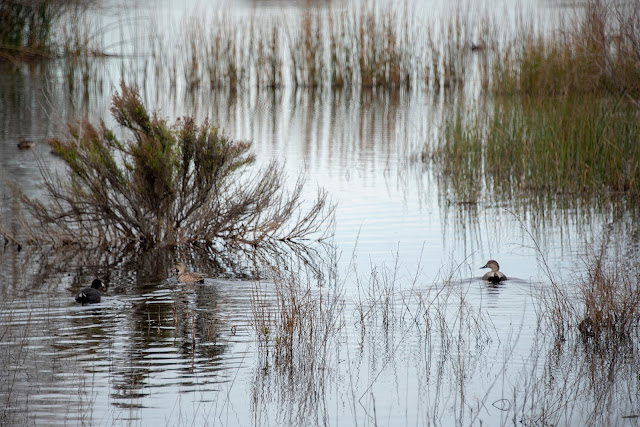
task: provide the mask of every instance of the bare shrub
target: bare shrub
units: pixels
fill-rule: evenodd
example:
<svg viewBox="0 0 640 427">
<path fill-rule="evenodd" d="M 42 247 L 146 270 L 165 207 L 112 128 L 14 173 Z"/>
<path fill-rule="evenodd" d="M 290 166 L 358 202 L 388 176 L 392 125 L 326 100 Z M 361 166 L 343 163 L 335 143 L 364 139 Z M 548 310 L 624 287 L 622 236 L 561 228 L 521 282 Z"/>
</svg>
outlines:
<svg viewBox="0 0 640 427">
<path fill-rule="evenodd" d="M 319 190 L 317 198 L 308 210 L 302 212 L 300 199 L 304 181 L 301 177 L 291 192 L 285 191 L 283 173 L 274 162 L 258 172 L 247 174 L 247 167 L 256 160 L 250 152 L 250 142 L 232 140 L 206 121 L 199 126 L 189 117 L 178 119 L 172 127 L 166 121 L 148 113 L 136 90 L 121 84 L 121 94 L 114 95 L 111 111 L 118 124 L 133 137 L 127 141 L 121 141 L 102 121 L 96 126 L 87 121 L 69 127 L 69 138 L 50 141 L 54 152 L 63 159 L 70 172 L 70 179 L 64 180 L 41 163 L 45 187 L 50 203 L 34 200 L 19 192 L 19 197 L 36 223 L 29 226 L 30 238 L 35 242 L 95 244 L 109 246 L 117 244 L 140 244 L 147 247 L 202 244 L 206 246 L 221 241 L 257 245 L 275 239 L 287 241 L 306 238 L 321 231 L 333 214 L 325 191 Z"/>
</svg>

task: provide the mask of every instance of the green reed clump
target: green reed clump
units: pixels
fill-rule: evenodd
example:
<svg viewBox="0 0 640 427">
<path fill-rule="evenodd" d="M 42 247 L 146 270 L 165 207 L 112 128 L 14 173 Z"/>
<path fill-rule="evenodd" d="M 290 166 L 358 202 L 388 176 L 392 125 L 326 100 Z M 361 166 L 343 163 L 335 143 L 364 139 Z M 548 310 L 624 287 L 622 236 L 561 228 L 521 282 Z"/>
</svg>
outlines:
<svg viewBox="0 0 640 427">
<path fill-rule="evenodd" d="M 114 95 L 111 110 L 113 117 L 130 139 L 121 141 L 102 121 L 97 127 L 85 120 L 78 125 L 69 125 L 69 138 L 52 140 L 51 145 L 55 153 L 61 157 L 69 170 L 69 179 L 65 182 L 42 165 L 45 190 L 51 203 L 47 204 L 18 194 L 36 223 L 29 229 L 35 242 L 70 243 L 113 245 L 139 242 L 146 246 L 193 244 L 211 245 L 218 241 L 257 245 L 274 239 L 287 240 L 304 238 L 319 231 L 332 209 L 327 210 L 326 193 L 320 192 L 317 199 L 305 213 L 299 209 L 303 180 L 299 181 L 291 193 L 285 192 L 283 172 L 273 163 L 259 172 L 247 174 L 247 167 L 255 161 L 248 142 L 231 140 L 207 121 L 199 125 L 190 117 L 179 119 L 172 127 L 166 121 L 148 113 L 137 92 L 123 83 L 120 94 Z"/>
<path fill-rule="evenodd" d="M 519 92 L 536 96 L 545 95 L 628 93 L 635 99 L 640 98 L 640 28 L 637 24 L 637 18 L 640 13 L 640 4 L 634 1 L 630 4 L 606 3 L 599 0 L 590 0 L 583 11 L 579 11 L 577 17 L 562 24 L 560 29 L 549 36 L 535 33 L 529 28 L 527 36 L 512 44 L 510 49 L 514 51 L 505 53 L 503 59 L 494 62 L 493 90 L 498 93 Z"/>
<path fill-rule="evenodd" d="M 457 105 L 452 108 L 445 121 L 443 129 L 440 135 L 440 140 L 431 146 L 427 146 L 422 154 L 423 161 L 430 161 L 437 168 L 439 179 L 444 187 L 446 193 L 451 192 L 462 202 L 476 202 L 481 195 L 482 191 L 483 163 L 482 126 L 473 126 L 467 118 L 463 106 Z"/>
<path fill-rule="evenodd" d="M 568 194 L 587 197 L 622 194 L 636 198 L 640 196 L 640 150 L 637 143 L 640 138 L 640 123 L 637 119 L 637 108 L 622 99 L 591 97 L 569 97 L 558 99 L 532 98 L 498 99 L 492 112 L 479 107 L 470 109 L 459 108 L 445 119 L 442 140 L 424 150 L 423 159 L 432 159 L 439 169 L 441 176 L 452 182 L 456 194 L 460 200 L 472 200 L 483 190 L 509 198 L 514 194 L 526 196 Z"/>
<path fill-rule="evenodd" d="M 485 147 L 485 174 L 493 188 L 499 188 L 505 184 L 526 191 L 571 194 L 579 193 L 595 195 L 614 193 L 624 193 L 636 197 L 640 195 L 640 153 L 637 142 L 640 137 L 640 124 L 637 120 L 637 109 L 620 99 L 580 98 L 548 100 L 526 99 L 521 102 L 508 102 L 498 104 L 489 123 Z"/>
<path fill-rule="evenodd" d="M 0 60 L 7 59 L 26 59 L 51 55 L 55 24 L 60 17 L 63 7 L 63 3 L 55 1 L 40 1 L 24 2 L 8 0 L 3 0 L 0 4 Z"/>
</svg>

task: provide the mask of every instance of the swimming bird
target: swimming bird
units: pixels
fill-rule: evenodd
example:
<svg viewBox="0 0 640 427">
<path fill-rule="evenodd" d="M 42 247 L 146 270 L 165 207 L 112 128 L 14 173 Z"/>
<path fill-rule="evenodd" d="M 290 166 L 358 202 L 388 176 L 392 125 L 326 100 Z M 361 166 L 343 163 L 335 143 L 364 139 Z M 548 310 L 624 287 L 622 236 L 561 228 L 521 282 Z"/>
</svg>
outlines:
<svg viewBox="0 0 640 427">
<path fill-rule="evenodd" d="M 471 45 L 471 50 L 474 51 L 480 51 L 485 49 L 485 45 L 481 42 L 475 43 L 476 42 L 472 42 Z"/>
<path fill-rule="evenodd" d="M 101 300 L 101 295 L 98 289 L 102 288 L 104 283 L 99 279 L 95 279 L 92 283 L 91 287 L 84 288 L 76 295 L 75 300 L 83 305 L 88 304 L 99 303 Z"/>
<path fill-rule="evenodd" d="M 204 277 L 202 274 L 195 272 L 186 272 L 186 265 L 182 262 L 180 262 L 175 265 L 173 269 L 178 272 L 178 282 L 191 283 L 204 282 Z"/>
<path fill-rule="evenodd" d="M 17 139 L 19 140 L 18 141 L 17 145 L 20 150 L 27 150 L 32 148 L 34 144 L 34 142 L 26 139 L 27 138 L 21 137 Z"/>
<path fill-rule="evenodd" d="M 484 280 L 496 283 L 503 280 L 507 280 L 507 278 L 503 273 L 499 271 L 499 265 L 497 261 L 493 260 L 489 260 L 482 268 L 491 268 L 491 271 L 484 274 L 483 279 Z"/>
</svg>

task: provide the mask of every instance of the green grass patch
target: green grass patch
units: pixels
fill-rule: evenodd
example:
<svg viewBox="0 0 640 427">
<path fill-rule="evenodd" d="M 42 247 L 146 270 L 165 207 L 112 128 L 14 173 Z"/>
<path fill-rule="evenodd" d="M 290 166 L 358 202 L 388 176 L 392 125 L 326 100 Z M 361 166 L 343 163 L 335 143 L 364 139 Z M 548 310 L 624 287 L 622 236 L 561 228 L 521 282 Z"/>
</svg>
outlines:
<svg viewBox="0 0 640 427">
<path fill-rule="evenodd" d="M 552 34 L 537 33 L 530 27 L 521 28 L 523 36 L 511 42 L 510 47 L 494 62 L 492 90 L 497 93 L 521 93 L 534 96 L 566 96 L 578 94 L 627 94 L 636 100 L 640 98 L 640 28 L 638 24 L 640 4 L 636 2 L 628 4 L 590 0 L 584 6 L 573 10 L 574 15 L 564 20 Z"/>
<path fill-rule="evenodd" d="M 497 99 L 491 112 L 484 107 L 467 108 L 460 107 L 447 117 L 441 139 L 426 149 L 422 157 L 432 159 L 439 169 L 439 174 L 447 179 L 458 201 L 476 200 L 483 191 L 505 198 L 515 195 L 553 195 L 599 196 L 617 193 L 637 198 L 640 194 L 640 124 L 637 108 L 621 98 L 583 97 L 550 98 L 533 97 Z"/>
<path fill-rule="evenodd" d="M 15 59 L 29 59 L 51 55 L 52 40 L 55 26 L 61 14 L 62 3 L 51 1 L 40 1 L 26 2 L 3 0 L 0 4 L 0 60 Z"/>
</svg>

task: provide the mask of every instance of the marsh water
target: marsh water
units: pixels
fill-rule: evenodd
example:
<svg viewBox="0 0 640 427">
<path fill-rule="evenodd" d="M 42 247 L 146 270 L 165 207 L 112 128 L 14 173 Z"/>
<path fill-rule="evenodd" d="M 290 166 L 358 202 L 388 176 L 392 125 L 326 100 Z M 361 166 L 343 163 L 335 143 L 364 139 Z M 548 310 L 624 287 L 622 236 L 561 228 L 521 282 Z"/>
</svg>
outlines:
<svg viewBox="0 0 640 427">
<path fill-rule="evenodd" d="M 627 257 L 638 257 L 637 208 L 619 200 L 611 202 L 566 196 L 537 199 L 521 194 L 485 194 L 477 201 L 459 200 L 435 164 L 421 159 L 423 147 L 438 138 L 443 122 L 456 106 L 486 95 L 472 82 L 453 88 L 412 87 L 388 90 L 280 88 L 231 90 L 204 86 L 196 90 L 162 81 L 162 73 L 146 78 L 150 59 L 125 54 L 91 60 L 88 83 L 63 60 L 0 67 L 0 219 L 10 229 L 17 226 L 19 207 L 13 203 L 8 182 L 17 183 L 28 195 L 42 195 L 40 165 L 45 164 L 64 175 L 65 169 L 44 140 L 63 131 L 65 122 L 82 117 L 115 125 L 107 110 L 122 77 L 134 80 L 147 106 L 170 120 L 186 114 L 209 120 L 234 139 L 252 141 L 258 167 L 276 159 L 293 185 L 302 173 L 307 180 L 303 200 L 312 201 L 319 187 L 327 190 L 337 209 L 329 240 L 310 243 L 304 257 L 294 250 L 273 264 L 306 283 L 303 301 L 316 306 L 309 321 L 326 335 L 320 342 L 300 340 L 299 353 L 284 363 L 266 341 L 255 306 L 275 301 L 280 283 L 257 268 L 251 253 L 209 252 L 85 253 L 79 248 L 49 251 L 8 242 L 0 251 L 0 334 L 2 424 L 53 425 L 571 425 L 637 425 L 640 391 L 633 353 L 622 360 L 598 362 L 575 328 L 560 338 L 543 323 L 541 296 L 551 290 L 550 280 L 572 285 L 584 277 L 587 263 L 604 244 Z M 162 3 L 159 12 L 141 7 L 130 13 L 138 40 L 144 39 L 145 23 L 173 18 L 176 32 L 190 15 L 222 5 L 192 4 L 173 12 L 172 4 Z M 304 7 L 295 2 L 259 1 L 224 11 L 230 14 L 297 14 Z M 98 276 L 108 285 L 101 304 L 77 306 L 73 296 Z M 207 276 L 203 284 L 181 285 L 170 268 L 178 259 Z M 510 280 L 495 285 L 481 280 L 482 265 L 495 258 Z M 102 19 L 125 27 L 123 16 L 110 10 Z M 17 150 L 16 143 L 21 136 L 37 142 L 31 150 Z M 545 3 L 532 6 L 544 11 L 558 6 Z"/>
</svg>

